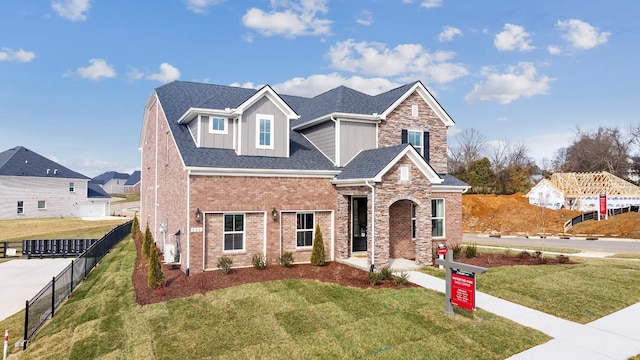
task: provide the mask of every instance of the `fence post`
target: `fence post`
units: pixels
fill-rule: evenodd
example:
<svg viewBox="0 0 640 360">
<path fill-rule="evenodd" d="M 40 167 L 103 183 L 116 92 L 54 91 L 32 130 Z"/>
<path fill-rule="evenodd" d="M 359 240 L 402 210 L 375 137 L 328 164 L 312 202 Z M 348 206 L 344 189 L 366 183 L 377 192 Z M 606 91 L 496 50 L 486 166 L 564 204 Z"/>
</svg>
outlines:
<svg viewBox="0 0 640 360">
<path fill-rule="evenodd" d="M 52 304 L 51 313 L 51 318 L 53 318 L 55 309 L 55 275 L 52 280 L 52 295 L 51 306 Z"/>
<path fill-rule="evenodd" d="M 72 260 L 71 263 L 71 282 L 70 293 L 73 292 L 74 286 L 74 260 Z"/>
<path fill-rule="evenodd" d="M 23 350 L 26 350 L 28 333 L 29 315 L 29 300 L 26 300 L 25 311 L 24 333 L 23 344 Z"/>
</svg>

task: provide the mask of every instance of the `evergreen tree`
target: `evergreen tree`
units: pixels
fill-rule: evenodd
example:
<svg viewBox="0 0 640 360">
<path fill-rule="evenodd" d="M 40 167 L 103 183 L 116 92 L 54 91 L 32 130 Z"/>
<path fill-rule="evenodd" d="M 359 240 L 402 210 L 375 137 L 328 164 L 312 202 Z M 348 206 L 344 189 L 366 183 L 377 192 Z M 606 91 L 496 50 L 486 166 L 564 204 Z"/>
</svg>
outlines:
<svg viewBox="0 0 640 360">
<path fill-rule="evenodd" d="M 137 217 L 137 212 L 136 212 L 132 221 L 131 232 L 131 234 L 135 236 L 140 230 L 140 227 L 139 220 Z"/>
<path fill-rule="evenodd" d="M 322 234 L 318 223 L 315 229 L 315 233 L 310 261 L 313 266 L 321 266 L 325 264 L 325 251 Z"/>
<path fill-rule="evenodd" d="M 161 266 L 159 259 L 158 252 L 156 251 L 151 251 L 148 272 L 148 286 L 153 289 L 164 286 L 165 280 L 164 275 L 162 271 Z"/>
<path fill-rule="evenodd" d="M 145 233 L 143 238 L 142 247 L 142 251 L 144 258 L 149 258 L 150 254 L 149 250 L 150 248 L 149 243 L 153 244 L 153 238 L 148 224 L 147 222 Z"/>
</svg>

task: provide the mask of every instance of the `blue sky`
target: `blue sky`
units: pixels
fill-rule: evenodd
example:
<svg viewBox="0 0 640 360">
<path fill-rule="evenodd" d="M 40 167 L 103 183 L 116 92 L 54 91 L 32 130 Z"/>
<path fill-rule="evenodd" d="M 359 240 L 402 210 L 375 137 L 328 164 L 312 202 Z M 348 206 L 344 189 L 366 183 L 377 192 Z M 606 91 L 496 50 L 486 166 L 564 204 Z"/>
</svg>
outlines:
<svg viewBox="0 0 640 360">
<path fill-rule="evenodd" d="M 427 86 L 457 124 L 448 132 L 452 143 L 456 133 L 468 128 L 478 129 L 491 144 L 503 141 L 526 144 L 533 159 L 551 157 L 556 149 L 569 145 L 578 126 L 583 130 L 593 130 L 599 126 L 616 126 L 622 129 L 637 124 L 640 110 L 638 58 L 640 46 L 640 2 L 635 0 L 604 1 L 404 0 L 280 0 L 262 1 L 212 0 L 42 0 L 38 1 L 4 0 L 0 2 L 0 152 L 20 144 L 90 177 L 111 170 L 129 172 L 140 168 L 139 138 L 145 102 L 156 87 L 177 79 L 182 80 L 254 87 L 269 84 L 279 92 L 292 95 L 312 96 L 342 84 L 373 95 L 419 79 Z"/>
</svg>

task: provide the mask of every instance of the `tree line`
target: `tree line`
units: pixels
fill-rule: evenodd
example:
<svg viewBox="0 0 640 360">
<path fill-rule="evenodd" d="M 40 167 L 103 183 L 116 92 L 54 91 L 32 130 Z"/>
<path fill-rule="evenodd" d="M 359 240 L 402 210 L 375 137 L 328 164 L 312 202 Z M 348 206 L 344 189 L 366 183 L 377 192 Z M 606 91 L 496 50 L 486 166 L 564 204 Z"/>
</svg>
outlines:
<svg viewBox="0 0 640 360">
<path fill-rule="evenodd" d="M 599 126 L 595 131 L 587 131 L 577 128 L 571 144 L 555 151 L 553 158 L 542 158 L 538 165 L 529 154 L 529 149 L 522 143 L 513 143 L 508 140 L 488 144 L 485 136 L 473 128 L 466 129 L 455 136 L 455 142 L 448 148 L 448 163 L 449 173 L 471 186 L 470 193 L 479 193 L 512 194 L 518 192 L 527 193 L 540 178 L 549 178 L 554 172 L 593 172 L 606 171 L 614 175 L 632 182 L 640 175 L 640 123 L 623 130 L 616 127 Z"/>
</svg>

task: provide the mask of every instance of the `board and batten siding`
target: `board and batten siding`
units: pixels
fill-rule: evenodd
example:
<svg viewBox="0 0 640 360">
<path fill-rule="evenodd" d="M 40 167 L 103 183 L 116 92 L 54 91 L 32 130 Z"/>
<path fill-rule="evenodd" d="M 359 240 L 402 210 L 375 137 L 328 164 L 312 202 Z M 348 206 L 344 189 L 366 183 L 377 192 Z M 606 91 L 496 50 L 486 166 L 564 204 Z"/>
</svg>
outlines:
<svg viewBox="0 0 640 360">
<path fill-rule="evenodd" d="M 0 219 L 14 219 L 60 217 L 72 217 L 81 216 L 81 206 L 87 202 L 87 193 L 88 179 L 78 179 L 43 177 L 13 176 L 0 176 Z M 17 201 L 23 201 L 23 214 L 17 214 Z M 46 201 L 46 209 L 38 209 L 38 201 Z M 69 182 L 74 182 L 74 192 L 69 192 Z"/>
<path fill-rule="evenodd" d="M 361 151 L 376 148 L 377 143 L 376 134 L 376 124 L 370 123 L 350 121 L 340 120 L 340 157 L 338 166 L 344 166 Z"/>
<path fill-rule="evenodd" d="M 289 127 L 289 122 L 284 113 L 277 108 L 268 98 L 264 97 L 247 109 L 242 116 L 240 136 L 240 151 L 241 155 L 280 157 L 288 157 Z M 259 114 L 271 115 L 274 117 L 273 126 L 273 149 L 258 149 L 256 140 L 257 126 L 256 116 Z"/>
<path fill-rule="evenodd" d="M 233 149 L 233 136 L 234 132 L 233 130 L 234 122 L 229 120 L 230 119 L 225 118 L 225 125 L 227 132 L 226 134 L 220 134 L 210 133 L 210 123 L 213 117 L 211 116 L 201 116 L 201 132 L 199 141 L 200 147 L 215 148 Z"/>
<path fill-rule="evenodd" d="M 335 123 L 332 121 L 328 121 L 304 130 L 302 132 L 314 145 L 332 161 L 336 162 L 335 155 L 336 142 L 335 127 Z"/>
</svg>

